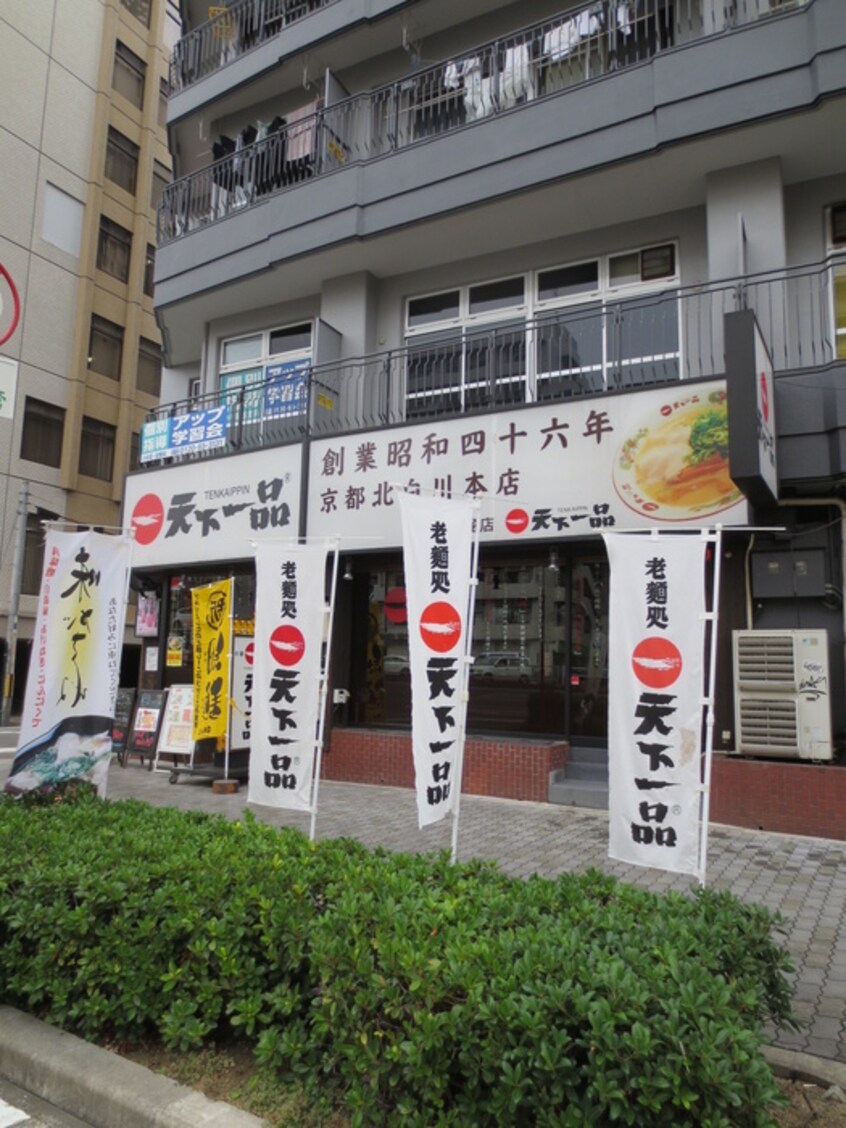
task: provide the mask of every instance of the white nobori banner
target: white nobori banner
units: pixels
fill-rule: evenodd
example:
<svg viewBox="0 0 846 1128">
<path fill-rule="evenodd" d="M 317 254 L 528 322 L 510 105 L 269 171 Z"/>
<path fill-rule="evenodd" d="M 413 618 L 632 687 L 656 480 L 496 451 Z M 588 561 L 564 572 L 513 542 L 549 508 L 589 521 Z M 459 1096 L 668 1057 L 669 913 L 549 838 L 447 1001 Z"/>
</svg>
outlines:
<svg viewBox="0 0 846 1128">
<path fill-rule="evenodd" d="M 112 748 L 112 736 L 126 608 L 131 552 L 131 539 L 88 531 L 64 532 L 52 529 L 47 531 L 37 615 L 17 753 L 4 789 L 8 791 L 47 790 L 71 780 L 89 780 L 104 796 Z"/>
<path fill-rule="evenodd" d="M 252 695 L 250 768 L 248 801 L 261 805 L 311 811 L 313 780 L 323 679 L 322 656 L 326 618 L 325 581 L 327 549 L 319 546 L 260 543 L 255 546 L 256 582 L 256 614 Z"/>
<path fill-rule="evenodd" d="M 705 539 L 691 534 L 651 536 L 607 534 L 605 540 L 610 563 L 609 756 L 609 856 L 624 862 L 690 874 L 698 873 L 702 726 L 704 679 L 705 583 Z"/>
<path fill-rule="evenodd" d="M 468 609 L 470 605 L 475 506 L 471 499 L 448 499 L 400 493 L 407 608 L 412 707 L 412 739 L 419 824 L 421 828 L 457 809 L 463 753 L 465 703 Z"/>
</svg>

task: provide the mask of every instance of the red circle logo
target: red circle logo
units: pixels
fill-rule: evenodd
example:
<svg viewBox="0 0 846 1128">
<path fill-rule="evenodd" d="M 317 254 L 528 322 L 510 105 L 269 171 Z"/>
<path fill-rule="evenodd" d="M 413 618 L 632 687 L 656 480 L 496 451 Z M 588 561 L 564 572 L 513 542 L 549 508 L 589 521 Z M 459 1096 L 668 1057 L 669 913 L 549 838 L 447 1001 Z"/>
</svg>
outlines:
<svg viewBox="0 0 846 1128">
<path fill-rule="evenodd" d="M 760 393 L 761 409 L 764 422 L 769 422 L 769 395 L 766 374 L 763 370 L 760 374 Z"/>
<path fill-rule="evenodd" d="M 670 640 L 656 636 L 650 636 L 643 639 L 634 649 L 631 660 L 634 673 L 638 680 L 647 687 L 654 689 L 663 689 L 672 685 L 680 676 L 682 668 L 682 657 L 680 651 Z"/>
<path fill-rule="evenodd" d="M 4 266 L 0 262 L 0 346 L 6 343 L 14 333 L 19 322 L 21 309 L 19 295 L 11 276 Z M 4 292 L 8 295 L 4 299 Z"/>
<path fill-rule="evenodd" d="M 385 617 L 391 622 L 397 624 L 407 623 L 406 589 L 398 586 L 392 588 L 386 593 L 384 603 L 384 609 Z"/>
<path fill-rule="evenodd" d="M 439 653 L 446 653 L 454 649 L 460 640 L 462 628 L 461 617 L 454 607 L 449 603 L 441 601 L 427 605 L 421 616 L 419 626 L 421 638 L 430 649 Z"/>
<path fill-rule="evenodd" d="M 244 659 L 247 665 L 252 666 L 254 661 L 254 642 L 250 641 L 246 646 L 244 652 Z"/>
<path fill-rule="evenodd" d="M 138 544 L 145 545 L 151 544 L 158 536 L 162 528 L 164 520 L 164 508 L 161 500 L 157 495 L 150 493 L 141 497 L 134 506 L 130 522 L 135 534 L 135 539 Z"/>
<path fill-rule="evenodd" d="M 505 519 L 506 530 L 514 534 L 521 534 L 526 530 L 529 524 L 529 515 L 524 509 L 513 509 L 507 515 Z"/>
<path fill-rule="evenodd" d="M 270 652 L 275 662 L 282 666 L 288 667 L 298 665 L 304 655 L 305 647 L 305 642 L 302 634 L 298 628 L 292 625 L 283 625 L 276 628 L 270 636 L 269 645 Z"/>
</svg>

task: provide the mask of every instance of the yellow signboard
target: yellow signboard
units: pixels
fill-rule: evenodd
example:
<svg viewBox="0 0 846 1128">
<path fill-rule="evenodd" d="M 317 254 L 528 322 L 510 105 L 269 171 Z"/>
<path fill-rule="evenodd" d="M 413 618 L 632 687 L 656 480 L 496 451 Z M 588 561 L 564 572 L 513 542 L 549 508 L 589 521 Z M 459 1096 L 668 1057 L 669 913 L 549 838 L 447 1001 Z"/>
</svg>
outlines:
<svg viewBox="0 0 846 1128">
<path fill-rule="evenodd" d="M 231 623 L 232 583 L 231 578 L 192 590 L 194 673 L 194 697 L 193 740 L 226 737 L 228 729 L 232 627 Z"/>
</svg>

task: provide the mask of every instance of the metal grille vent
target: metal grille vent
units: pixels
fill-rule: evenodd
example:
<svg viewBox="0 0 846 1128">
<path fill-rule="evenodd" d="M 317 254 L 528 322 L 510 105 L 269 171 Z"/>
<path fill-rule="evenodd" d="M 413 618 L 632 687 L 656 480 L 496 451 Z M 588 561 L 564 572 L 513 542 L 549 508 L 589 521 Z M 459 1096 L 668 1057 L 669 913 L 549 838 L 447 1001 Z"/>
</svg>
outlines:
<svg viewBox="0 0 846 1128">
<path fill-rule="evenodd" d="M 796 677 L 794 644 L 789 634 L 771 634 L 761 633 L 757 637 L 753 634 L 745 634 L 737 640 L 737 663 L 736 672 L 739 685 L 771 685 L 794 686 Z"/>
<path fill-rule="evenodd" d="M 761 750 L 771 755 L 796 750 L 798 743 L 798 720 L 796 700 L 784 697 L 743 697 L 739 704 L 739 717 L 743 748 L 747 751 Z"/>
</svg>

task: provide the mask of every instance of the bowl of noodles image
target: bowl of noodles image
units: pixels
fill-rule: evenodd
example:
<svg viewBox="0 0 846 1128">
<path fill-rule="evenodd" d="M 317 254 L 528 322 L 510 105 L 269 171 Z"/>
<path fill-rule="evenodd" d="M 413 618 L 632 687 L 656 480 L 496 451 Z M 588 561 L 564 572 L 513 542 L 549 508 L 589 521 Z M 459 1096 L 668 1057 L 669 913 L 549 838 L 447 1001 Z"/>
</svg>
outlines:
<svg viewBox="0 0 846 1128">
<path fill-rule="evenodd" d="M 715 391 L 703 397 L 694 393 L 653 411 L 623 440 L 615 456 L 613 467 L 613 485 L 620 499 L 637 514 L 662 520 L 682 520 L 707 517 L 721 512 L 740 502 L 743 494 L 729 477 L 728 448 L 728 414 L 725 391 Z"/>
</svg>

